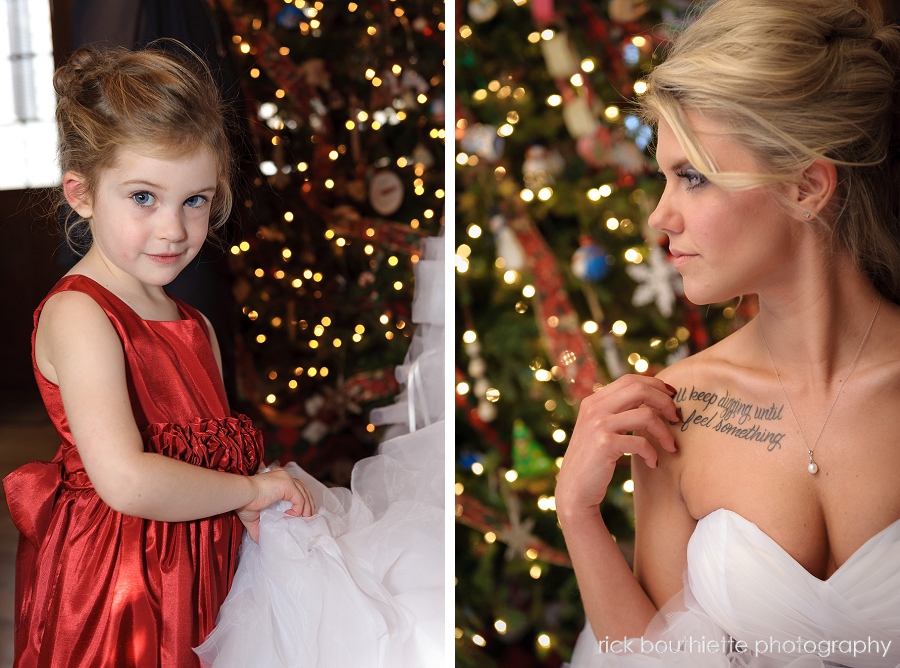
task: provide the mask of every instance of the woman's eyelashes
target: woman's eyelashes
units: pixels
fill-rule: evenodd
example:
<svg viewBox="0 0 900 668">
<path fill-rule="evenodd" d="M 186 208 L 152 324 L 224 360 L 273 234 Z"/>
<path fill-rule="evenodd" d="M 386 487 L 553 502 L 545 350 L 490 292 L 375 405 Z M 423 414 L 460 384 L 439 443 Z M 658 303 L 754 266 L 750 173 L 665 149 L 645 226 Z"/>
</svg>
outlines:
<svg viewBox="0 0 900 668">
<path fill-rule="evenodd" d="M 156 202 L 156 197 L 151 193 L 147 191 L 139 191 L 134 193 L 129 197 L 139 206 L 144 208 L 153 206 Z M 197 195 L 189 196 L 184 202 L 184 206 L 191 208 L 201 208 L 209 202 L 209 198 L 203 195 Z"/>
<path fill-rule="evenodd" d="M 707 178 L 700 172 L 692 168 L 685 168 L 681 170 L 673 170 L 674 175 L 686 181 L 688 185 L 686 190 L 691 190 L 701 186 L 707 182 Z M 658 170 L 657 176 L 662 183 L 667 183 L 667 178 L 664 172 Z"/>
<path fill-rule="evenodd" d="M 674 172 L 676 176 L 686 181 L 688 185 L 688 191 L 701 186 L 707 182 L 707 178 L 700 172 L 692 168 L 686 168 L 681 171 L 676 171 Z"/>
</svg>

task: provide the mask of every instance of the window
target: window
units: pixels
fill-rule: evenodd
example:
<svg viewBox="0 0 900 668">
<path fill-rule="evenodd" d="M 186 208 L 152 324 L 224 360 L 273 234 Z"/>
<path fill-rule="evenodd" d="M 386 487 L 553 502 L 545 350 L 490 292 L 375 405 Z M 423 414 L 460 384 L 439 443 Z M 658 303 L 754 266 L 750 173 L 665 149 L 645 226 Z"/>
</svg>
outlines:
<svg viewBox="0 0 900 668">
<path fill-rule="evenodd" d="M 59 183 L 60 176 L 56 158 L 57 135 L 54 114 L 56 99 L 52 84 L 54 69 L 49 0 L 0 0 L 0 189 L 16 189 L 51 186 Z"/>
</svg>

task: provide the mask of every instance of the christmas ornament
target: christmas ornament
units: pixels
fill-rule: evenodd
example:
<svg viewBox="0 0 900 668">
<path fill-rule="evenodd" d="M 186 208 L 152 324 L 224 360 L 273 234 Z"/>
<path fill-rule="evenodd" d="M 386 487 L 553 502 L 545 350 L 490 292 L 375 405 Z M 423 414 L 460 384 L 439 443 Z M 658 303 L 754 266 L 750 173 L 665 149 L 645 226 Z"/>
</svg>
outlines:
<svg viewBox="0 0 900 668">
<path fill-rule="evenodd" d="M 325 61 L 321 58 L 314 58 L 303 62 L 297 66 L 297 72 L 305 81 L 308 86 L 320 88 L 330 90 L 330 75 L 325 65 Z"/>
<path fill-rule="evenodd" d="M 513 448 L 512 453 L 513 467 L 520 477 L 532 477 L 542 475 L 554 470 L 555 462 L 546 453 L 543 448 L 534 437 L 530 429 L 520 420 L 515 420 L 513 428 Z"/>
<path fill-rule="evenodd" d="M 503 146 L 503 139 L 497 135 L 497 131 L 495 127 L 489 125 L 478 123 L 468 127 L 460 143 L 463 151 L 469 154 L 475 154 L 491 163 L 495 161 L 502 152 Z"/>
<path fill-rule="evenodd" d="M 304 16 L 300 10 L 290 3 L 280 11 L 277 16 L 277 23 L 282 27 L 289 30 L 296 29 Z"/>
<path fill-rule="evenodd" d="M 534 518 L 521 519 L 521 502 L 516 494 L 506 485 L 501 485 L 501 493 L 504 499 L 509 517 L 509 526 L 497 532 L 497 537 L 508 545 L 505 554 L 505 558 L 508 562 L 515 558 L 524 556 L 530 544 L 538 540 L 532 532 L 535 522 Z"/>
<path fill-rule="evenodd" d="M 523 165 L 523 175 L 526 185 L 533 188 L 538 188 L 553 183 L 554 177 L 560 175 L 564 169 L 565 163 L 561 155 L 556 149 L 550 150 L 540 144 L 533 144 L 526 149 Z"/>
<path fill-rule="evenodd" d="M 609 268 L 606 259 L 607 254 L 605 250 L 594 242 L 590 235 L 583 235 L 580 240 L 580 246 L 573 255 L 572 262 L 572 270 L 575 276 L 581 280 L 591 282 L 599 282 L 609 274 Z"/>
<path fill-rule="evenodd" d="M 479 452 L 467 451 L 465 450 L 460 452 L 459 461 L 462 468 L 471 470 L 472 466 L 477 463 L 483 465 L 484 459 L 484 455 Z"/>
<path fill-rule="evenodd" d="M 476 409 L 479 418 L 485 422 L 490 422 L 497 418 L 497 409 L 495 405 L 487 401 L 480 401 Z"/>
<path fill-rule="evenodd" d="M 390 216 L 400 208 L 404 195 L 403 183 L 397 174 L 389 170 L 380 170 L 373 175 L 369 185 L 369 198 L 372 208 L 382 216 Z"/>
<path fill-rule="evenodd" d="M 509 524 L 499 512 L 485 506 L 476 499 L 466 494 L 456 495 L 457 515 L 457 521 L 464 525 L 485 533 L 489 531 L 495 532 L 508 530 Z M 565 552 L 554 548 L 535 536 L 527 545 L 525 549 L 534 549 L 539 559 L 545 562 L 571 568 L 571 560 Z"/>
<path fill-rule="evenodd" d="M 525 266 L 526 260 L 523 248 L 514 231 L 507 226 L 505 217 L 497 213 L 489 220 L 489 225 L 495 236 L 495 244 L 497 256 L 504 259 L 506 270 L 521 271 Z"/>
<path fill-rule="evenodd" d="M 541 26 L 549 25 L 555 17 L 554 0 L 531 0 L 530 4 L 532 17 L 536 25 Z"/>
<path fill-rule="evenodd" d="M 602 338 L 601 342 L 604 352 L 604 360 L 608 373 L 612 379 L 619 378 L 627 372 L 627 368 L 621 356 L 618 348 L 617 339 L 612 333 L 606 333 Z"/>
<path fill-rule="evenodd" d="M 467 6 L 469 15 L 476 23 L 483 23 L 489 21 L 497 14 L 498 8 L 498 3 L 494 0 L 470 0 Z"/>
<path fill-rule="evenodd" d="M 475 410 L 478 419 L 486 423 L 493 421 L 497 415 L 497 409 L 494 403 L 487 400 L 486 393 L 490 386 L 489 382 L 484 376 L 486 365 L 480 355 L 480 343 L 476 340 L 465 344 L 465 351 L 470 360 L 469 371 L 474 381 L 472 385 L 473 395 L 477 398 L 478 404 Z"/>
<path fill-rule="evenodd" d="M 639 284 L 632 298 L 632 305 L 639 307 L 655 302 L 659 311 L 665 318 L 672 315 L 676 294 L 683 294 L 683 284 L 681 276 L 668 261 L 662 249 L 658 246 L 654 246 L 649 249 L 647 261 L 640 264 L 627 266 L 626 273 Z"/>
<path fill-rule="evenodd" d="M 413 91 L 418 94 L 428 93 L 430 86 L 428 81 L 414 70 L 405 69 L 402 74 L 399 81 L 399 85 L 403 88 Z"/>
<path fill-rule="evenodd" d="M 567 79 L 578 71 L 579 63 L 575 53 L 569 43 L 567 34 L 563 32 L 557 32 L 550 40 L 540 40 L 541 50 L 545 60 L 548 72 L 551 77 Z"/>
<path fill-rule="evenodd" d="M 301 432 L 302 437 L 309 442 L 315 444 L 319 442 L 323 437 L 329 433 L 330 429 L 326 424 L 317 420 L 312 420 Z"/>
<path fill-rule="evenodd" d="M 618 23 L 631 23 L 636 21 L 642 17 L 649 9 L 646 3 L 642 0 L 611 0 L 608 9 L 609 15 L 611 20 Z"/>
<path fill-rule="evenodd" d="M 416 164 L 420 164 L 427 169 L 434 165 L 434 157 L 427 147 L 419 142 L 413 150 L 412 154 L 413 162 Z"/>
<path fill-rule="evenodd" d="M 590 107 L 586 96 L 573 96 L 572 99 L 563 104 L 563 119 L 570 136 L 576 139 L 594 134 L 598 131 L 599 124 Z"/>
<path fill-rule="evenodd" d="M 443 99 L 440 97 L 433 97 L 431 103 L 431 112 L 435 119 L 439 123 L 443 123 L 444 119 L 445 109 Z"/>
<path fill-rule="evenodd" d="M 608 127 L 603 125 L 599 125 L 595 133 L 579 137 L 576 142 L 576 150 L 579 156 L 591 167 L 598 168 L 605 166 L 609 164 L 610 158 L 609 152 L 611 147 L 611 135 Z"/>
<path fill-rule="evenodd" d="M 636 175 L 645 171 L 647 164 L 643 153 L 634 142 L 624 139 L 613 146 L 612 150 L 614 162 L 623 169 L 627 173 Z"/>
</svg>

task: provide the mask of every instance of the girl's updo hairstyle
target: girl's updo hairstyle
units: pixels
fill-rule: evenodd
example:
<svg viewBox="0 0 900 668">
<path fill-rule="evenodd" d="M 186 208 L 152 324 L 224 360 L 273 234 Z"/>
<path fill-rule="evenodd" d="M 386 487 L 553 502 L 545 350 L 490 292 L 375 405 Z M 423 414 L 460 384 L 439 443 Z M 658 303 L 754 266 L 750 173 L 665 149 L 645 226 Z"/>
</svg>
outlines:
<svg viewBox="0 0 900 668">
<path fill-rule="evenodd" d="M 850 0 L 721 0 L 707 10 L 676 39 L 667 59 L 648 76 L 649 89 L 640 102 L 645 121 L 666 120 L 693 166 L 722 188 L 740 189 L 778 183 L 803 184 L 803 172 L 815 159 L 825 159 L 837 166 L 837 191 L 817 222 L 829 229 L 833 248 L 849 252 L 859 269 L 869 276 L 880 293 L 900 303 L 900 26 L 882 26 Z M 729 135 L 752 153 L 765 172 L 759 174 L 719 173 L 686 119 L 685 112 L 697 112 L 719 123 Z"/>
<path fill-rule="evenodd" d="M 62 172 L 72 171 L 84 176 L 88 196 L 93 198 L 102 172 L 113 165 L 122 149 L 166 157 L 179 157 L 204 148 L 213 155 L 217 168 L 217 184 L 210 211 L 211 231 L 226 223 L 232 204 L 231 180 L 232 154 L 224 119 L 224 109 L 214 80 L 207 66 L 196 55 L 192 59 L 152 46 L 136 52 L 118 47 L 87 47 L 78 49 L 54 75 L 54 87 L 58 96 L 56 115 L 59 132 L 58 157 Z M 92 242 L 87 222 L 72 211 L 65 223 L 66 237 L 70 245 L 83 247 Z"/>
</svg>

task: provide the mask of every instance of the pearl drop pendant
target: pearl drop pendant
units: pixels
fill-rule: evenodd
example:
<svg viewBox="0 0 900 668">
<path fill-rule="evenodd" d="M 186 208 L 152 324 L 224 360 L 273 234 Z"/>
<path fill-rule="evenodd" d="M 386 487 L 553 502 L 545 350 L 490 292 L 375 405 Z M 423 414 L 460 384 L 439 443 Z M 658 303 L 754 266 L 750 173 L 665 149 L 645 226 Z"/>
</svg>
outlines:
<svg viewBox="0 0 900 668">
<path fill-rule="evenodd" d="M 818 467 L 816 463 L 811 459 L 807 468 L 810 474 L 816 474 L 818 470 Z"/>
</svg>

